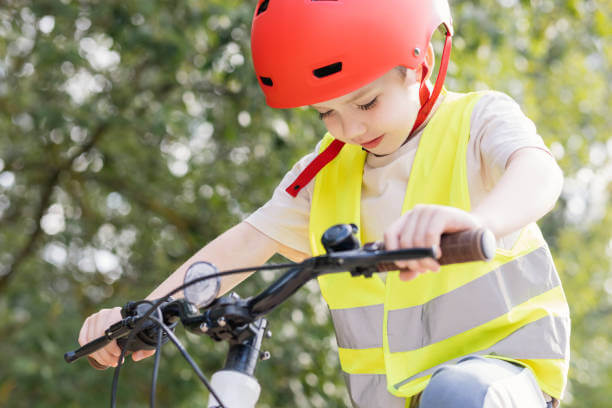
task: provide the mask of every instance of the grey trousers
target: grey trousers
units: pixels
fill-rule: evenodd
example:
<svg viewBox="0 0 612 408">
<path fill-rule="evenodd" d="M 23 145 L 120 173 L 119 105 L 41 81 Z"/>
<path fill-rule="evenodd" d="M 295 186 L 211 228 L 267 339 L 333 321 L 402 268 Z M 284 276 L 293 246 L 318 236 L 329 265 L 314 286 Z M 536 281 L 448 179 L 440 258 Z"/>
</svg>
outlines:
<svg viewBox="0 0 612 408">
<path fill-rule="evenodd" d="M 531 370 L 500 359 L 471 356 L 463 359 L 453 365 L 443 366 L 435 372 L 420 398 L 419 408 L 439 408 L 450 407 L 473 408 L 550 408 L 554 406 L 552 401 L 547 402 Z"/>
</svg>

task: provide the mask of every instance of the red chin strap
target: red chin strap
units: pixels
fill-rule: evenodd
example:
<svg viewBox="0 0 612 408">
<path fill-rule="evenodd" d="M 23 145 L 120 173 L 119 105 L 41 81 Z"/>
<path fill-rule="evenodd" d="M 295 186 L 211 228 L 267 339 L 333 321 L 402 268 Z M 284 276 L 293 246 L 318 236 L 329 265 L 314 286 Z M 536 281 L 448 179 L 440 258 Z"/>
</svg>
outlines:
<svg viewBox="0 0 612 408">
<path fill-rule="evenodd" d="M 433 91 L 430 95 L 425 79 L 426 79 L 429 69 L 427 64 L 424 60 L 422 67 L 422 75 L 420 89 L 419 91 L 421 106 L 415 122 L 411 131 L 411 135 L 418 129 L 427 118 L 433 108 L 438 97 L 442 89 L 446 76 L 452 43 L 452 37 L 450 33 L 447 33 L 438 75 Z"/>
<path fill-rule="evenodd" d="M 426 78 L 430 68 L 423 61 L 419 93 L 421 106 L 410 134 L 410 136 L 424 123 L 433 108 L 438 97 L 442 89 L 446 76 L 452 43 L 452 34 L 447 30 L 446 38 L 437 79 L 433 91 L 430 93 L 426 83 Z M 285 190 L 289 195 L 296 197 L 301 190 L 309 183 L 324 166 L 335 158 L 340 152 L 345 143 L 338 140 L 334 139 L 332 143 L 323 151 L 305 168 L 291 185 Z"/>
</svg>

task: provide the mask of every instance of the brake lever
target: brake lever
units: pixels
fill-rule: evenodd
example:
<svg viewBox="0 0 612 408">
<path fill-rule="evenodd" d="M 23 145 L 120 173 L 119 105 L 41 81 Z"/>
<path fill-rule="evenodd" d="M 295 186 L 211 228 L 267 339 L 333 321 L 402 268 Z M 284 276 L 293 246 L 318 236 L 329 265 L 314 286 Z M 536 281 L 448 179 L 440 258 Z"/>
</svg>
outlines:
<svg viewBox="0 0 612 408">
<path fill-rule="evenodd" d="M 113 340 L 117 340 L 119 346 L 126 349 L 127 352 L 145 349 L 155 349 L 157 342 L 157 323 L 150 320 L 143 322 L 139 325 L 139 322 L 152 306 L 147 302 L 129 302 L 122 308 L 121 312 L 123 319 L 113 324 L 105 330 L 104 335 L 97 338 L 77 349 L 64 354 L 64 358 L 66 362 L 70 363 L 84 356 L 88 356 L 89 363 L 96 369 L 102 369 L 106 366 L 102 366 L 89 357 L 90 354 L 104 347 Z M 178 324 L 178 320 L 173 320 L 174 313 L 173 306 L 176 302 L 171 297 L 168 301 L 162 302 L 160 306 L 164 320 L 168 322 L 168 326 L 172 329 Z M 140 331 L 135 334 L 129 344 L 126 344 L 130 333 L 138 326 Z M 164 343 L 168 341 L 167 335 L 164 333 L 163 340 Z"/>
<path fill-rule="evenodd" d="M 141 350 L 151 350 L 156 349 L 158 332 L 161 328 L 155 321 L 151 320 L 140 322 L 144 316 L 149 314 L 154 302 L 129 302 L 121 309 L 121 313 L 127 326 L 128 333 L 135 329 L 138 324 L 140 329 L 132 336 L 123 335 L 117 336 L 117 344 L 127 352 L 133 352 Z M 161 312 L 163 321 L 173 331 L 178 323 L 178 311 L 177 306 L 179 302 L 170 297 L 159 305 L 158 308 Z M 169 339 L 166 333 L 162 334 L 162 345 L 168 342 Z"/>
</svg>

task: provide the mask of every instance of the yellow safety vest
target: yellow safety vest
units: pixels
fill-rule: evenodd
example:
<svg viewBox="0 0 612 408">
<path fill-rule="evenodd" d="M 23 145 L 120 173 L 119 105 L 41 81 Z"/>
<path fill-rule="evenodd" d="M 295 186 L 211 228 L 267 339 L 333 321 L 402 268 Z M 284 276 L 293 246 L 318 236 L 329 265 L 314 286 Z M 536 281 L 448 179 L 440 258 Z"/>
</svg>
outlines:
<svg viewBox="0 0 612 408">
<path fill-rule="evenodd" d="M 390 272 L 384 282 L 379 278 L 352 277 L 347 273 L 325 275 L 319 278 L 321 291 L 330 309 L 337 337 L 340 361 L 353 403 L 358 407 L 404 407 L 408 398 L 423 390 L 434 371 L 442 365 L 452 363 L 468 355 L 481 355 L 517 362 L 532 369 L 542 390 L 559 400 L 565 388 L 568 370 L 570 321 L 569 310 L 563 290 L 547 246 L 538 227 L 532 223 L 522 230 L 516 243 L 511 250 L 498 249 L 492 261 L 443 266 L 439 272 L 422 275 L 413 281 L 401 282 L 398 272 Z M 466 151 L 470 133 L 470 120 L 473 107 L 483 93 L 472 93 L 442 104 L 423 132 L 412 168 L 402 209 L 403 213 L 419 203 L 446 205 L 470 211 L 470 199 L 466 174 Z M 358 146 L 346 144 L 336 158 L 326 165 L 316 176 L 311 206 L 309 236 L 313 255 L 325 253 L 319 239 L 327 228 L 337 223 L 360 223 L 360 202 L 363 169 L 367 153 Z M 328 133 L 320 146 L 322 151 L 333 139 Z"/>
</svg>

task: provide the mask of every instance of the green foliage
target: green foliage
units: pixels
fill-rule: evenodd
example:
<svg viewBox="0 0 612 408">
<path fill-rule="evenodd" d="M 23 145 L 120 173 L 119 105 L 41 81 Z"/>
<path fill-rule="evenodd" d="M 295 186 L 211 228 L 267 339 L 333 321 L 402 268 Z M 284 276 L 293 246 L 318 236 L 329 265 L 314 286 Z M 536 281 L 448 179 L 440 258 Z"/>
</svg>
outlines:
<svg viewBox="0 0 612 408">
<path fill-rule="evenodd" d="M 222 1 L 7 0 L 0 9 L 0 181 L 0 407 L 71 407 L 108 405 L 112 372 L 95 372 L 84 362 L 66 365 L 61 355 L 74 347 L 82 320 L 94 311 L 143 297 L 191 254 L 266 201 L 283 174 L 301 156 L 312 149 L 323 129 L 315 114 L 309 110 L 277 111 L 267 108 L 253 74 L 249 48 L 250 21 L 255 2 Z M 447 88 L 458 91 L 492 88 L 513 95 L 536 125 L 566 173 L 566 187 L 556 210 L 541 223 L 555 255 L 573 314 L 572 359 L 566 406 L 607 406 L 612 388 L 612 277 L 610 264 L 612 219 L 607 203 L 611 171 L 610 115 L 612 72 L 612 5 L 604 0 L 490 0 L 456 1 L 452 5 L 457 30 Z M 273 358 L 260 365 L 258 376 L 263 388 L 260 407 L 311 406 L 345 406 L 347 401 L 327 312 L 314 285 L 299 292 L 291 302 L 270 315 L 274 336 L 266 345 Z M 165 347 L 158 393 L 159 406 L 202 406 L 206 394 L 177 352 Z M 122 373 L 119 402 L 123 406 L 147 406 L 152 361 L 128 365 Z M 207 374 L 222 366 L 225 347 L 178 331 Z M 251 278 L 237 290 L 246 297 L 274 279 L 271 273 Z"/>
</svg>

